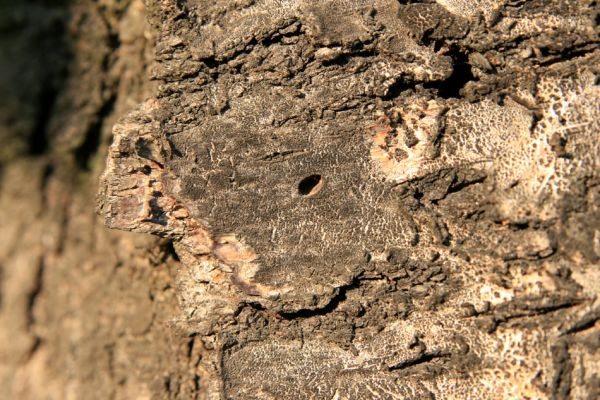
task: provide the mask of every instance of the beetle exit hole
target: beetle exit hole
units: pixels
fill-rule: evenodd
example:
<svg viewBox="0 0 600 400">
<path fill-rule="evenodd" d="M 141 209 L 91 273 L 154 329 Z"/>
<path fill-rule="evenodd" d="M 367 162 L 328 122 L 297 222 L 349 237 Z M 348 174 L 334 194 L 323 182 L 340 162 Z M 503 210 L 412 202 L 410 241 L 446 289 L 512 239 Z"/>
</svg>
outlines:
<svg viewBox="0 0 600 400">
<path fill-rule="evenodd" d="M 310 196 L 314 195 L 319 192 L 323 188 L 324 180 L 321 175 L 315 174 L 316 175 L 311 175 L 301 180 L 298 185 L 298 193 L 303 196 Z"/>
</svg>

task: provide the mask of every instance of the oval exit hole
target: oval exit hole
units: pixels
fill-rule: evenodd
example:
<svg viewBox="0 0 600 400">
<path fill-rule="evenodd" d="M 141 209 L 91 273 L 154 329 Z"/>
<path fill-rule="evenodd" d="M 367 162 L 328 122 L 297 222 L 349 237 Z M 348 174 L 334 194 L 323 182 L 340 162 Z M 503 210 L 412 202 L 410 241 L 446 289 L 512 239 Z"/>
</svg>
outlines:
<svg viewBox="0 0 600 400">
<path fill-rule="evenodd" d="M 319 192 L 323 188 L 324 180 L 321 175 L 315 174 L 316 175 L 311 175 L 301 180 L 298 185 L 298 193 L 303 196 L 310 196 L 314 195 Z"/>
</svg>

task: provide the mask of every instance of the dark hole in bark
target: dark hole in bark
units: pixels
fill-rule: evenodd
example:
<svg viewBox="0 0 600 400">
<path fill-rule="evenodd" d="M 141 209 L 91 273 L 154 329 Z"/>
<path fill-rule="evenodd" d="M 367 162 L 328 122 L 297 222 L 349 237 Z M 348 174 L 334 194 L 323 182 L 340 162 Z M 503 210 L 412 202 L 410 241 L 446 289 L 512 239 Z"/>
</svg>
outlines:
<svg viewBox="0 0 600 400">
<path fill-rule="evenodd" d="M 469 81 L 475 80 L 475 77 L 472 72 L 470 64 L 468 62 L 468 56 L 466 53 L 454 48 L 453 48 L 447 53 L 452 57 L 454 65 L 453 72 L 450 77 L 440 84 L 438 94 L 442 97 L 447 99 L 450 98 L 461 98 L 461 91 Z"/>
<path fill-rule="evenodd" d="M 319 192 L 323 185 L 323 179 L 321 175 L 315 174 L 304 178 L 299 182 L 298 187 L 298 193 L 303 196 L 308 196 L 313 195 Z"/>
</svg>

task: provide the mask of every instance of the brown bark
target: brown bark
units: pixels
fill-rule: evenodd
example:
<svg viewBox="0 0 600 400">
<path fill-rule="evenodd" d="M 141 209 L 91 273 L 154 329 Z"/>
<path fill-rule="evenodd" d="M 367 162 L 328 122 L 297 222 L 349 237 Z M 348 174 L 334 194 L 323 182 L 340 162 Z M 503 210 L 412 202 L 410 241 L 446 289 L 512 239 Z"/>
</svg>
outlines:
<svg viewBox="0 0 600 400">
<path fill-rule="evenodd" d="M 231 399 L 596 398 L 600 381 L 598 267 L 600 258 L 598 60 L 597 4 L 593 1 L 438 0 L 434 1 L 218 1 L 29 1 L 0 4 L 0 44 L 7 61 L 0 63 L 0 87 L 5 95 L 0 106 L 0 398 Z"/>
<path fill-rule="evenodd" d="M 171 275 L 177 263 L 168 242 L 106 229 L 95 212 L 98 178 L 105 165 L 106 150 L 111 138 L 111 127 L 116 119 L 152 93 L 154 86 L 147 77 L 153 51 L 152 35 L 145 21 L 145 8 L 140 0 L 117 2 L 7 2 L 2 5 L 2 50 L 11 56 L 1 62 L 3 95 L 1 136 L 3 151 L 0 202 L 2 206 L 0 269 L 1 273 L 0 346 L 0 399 L 72 399 L 191 398 L 199 394 L 197 371 L 198 346 L 194 347 L 194 338 L 179 332 L 175 326 L 179 313 Z"/>
</svg>

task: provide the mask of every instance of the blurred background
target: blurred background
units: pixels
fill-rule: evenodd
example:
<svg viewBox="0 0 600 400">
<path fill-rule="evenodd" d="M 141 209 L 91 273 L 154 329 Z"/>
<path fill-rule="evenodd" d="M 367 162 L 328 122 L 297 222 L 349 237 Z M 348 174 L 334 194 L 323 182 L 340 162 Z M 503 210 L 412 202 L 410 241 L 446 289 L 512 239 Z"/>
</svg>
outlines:
<svg viewBox="0 0 600 400">
<path fill-rule="evenodd" d="M 107 230 L 94 212 L 97 183 L 111 139 L 111 127 L 117 118 L 151 95 L 154 86 L 150 78 L 153 41 L 145 22 L 142 0 L 0 0 L 0 399 L 130 399 L 182 397 L 194 398 L 200 394 L 195 369 L 194 338 L 176 334 L 171 318 L 178 313 L 170 272 L 178 265 L 169 243 L 150 237 Z"/>
</svg>

